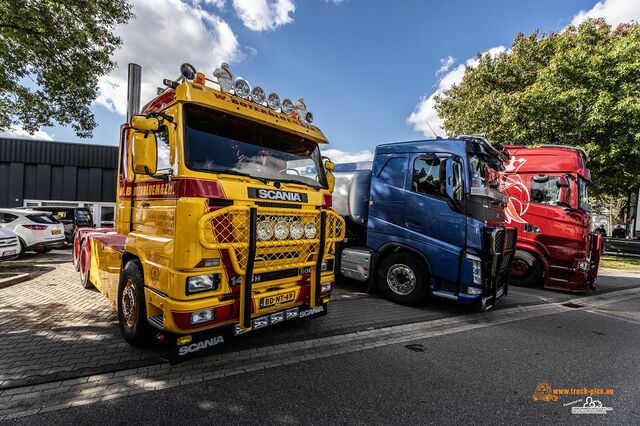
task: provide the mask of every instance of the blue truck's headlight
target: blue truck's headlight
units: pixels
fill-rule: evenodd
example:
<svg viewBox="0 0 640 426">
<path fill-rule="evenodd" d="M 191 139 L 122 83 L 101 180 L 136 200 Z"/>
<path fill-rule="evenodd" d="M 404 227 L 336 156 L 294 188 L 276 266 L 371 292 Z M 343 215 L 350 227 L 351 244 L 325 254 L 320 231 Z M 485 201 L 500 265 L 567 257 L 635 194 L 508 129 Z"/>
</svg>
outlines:
<svg viewBox="0 0 640 426">
<path fill-rule="evenodd" d="M 477 285 L 482 285 L 482 260 L 478 257 L 467 253 L 466 258 L 471 261 L 473 270 L 473 283 Z"/>
<path fill-rule="evenodd" d="M 186 293 L 191 294 L 198 293 L 206 291 L 211 291 L 217 289 L 218 283 L 217 275 L 207 274 L 209 275 L 203 275 L 188 277 L 186 284 Z"/>
</svg>

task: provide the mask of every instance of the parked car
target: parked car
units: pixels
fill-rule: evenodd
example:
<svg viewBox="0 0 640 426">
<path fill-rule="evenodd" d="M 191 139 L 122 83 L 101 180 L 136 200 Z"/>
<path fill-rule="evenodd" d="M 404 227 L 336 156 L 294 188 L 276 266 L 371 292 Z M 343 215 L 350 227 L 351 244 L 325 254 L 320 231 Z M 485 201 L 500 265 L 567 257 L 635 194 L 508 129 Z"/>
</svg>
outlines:
<svg viewBox="0 0 640 426">
<path fill-rule="evenodd" d="M 7 229 L 0 227 L 0 260 L 7 260 L 17 258 L 21 250 L 21 248 L 18 237 L 15 233 Z"/>
<path fill-rule="evenodd" d="M 78 228 L 91 227 L 95 227 L 90 209 L 82 207 L 54 206 L 41 206 L 37 207 L 31 207 L 32 210 L 49 212 L 59 221 L 64 225 L 65 231 L 65 235 L 67 243 L 71 244 L 73 241 L 75 230 Z"/>
<path fill-rule="evenodd" d="M 26 251 L 34 251 L 38 253 L 48 252 L 52 249 L 64 247 L 65 243 L 64 226 L 48 212 L 37 211 L 26 209 L 0 209 L 0 226 L 17 234 L 21 246 L 19 254 L 21 255 Z"/>
</svg>

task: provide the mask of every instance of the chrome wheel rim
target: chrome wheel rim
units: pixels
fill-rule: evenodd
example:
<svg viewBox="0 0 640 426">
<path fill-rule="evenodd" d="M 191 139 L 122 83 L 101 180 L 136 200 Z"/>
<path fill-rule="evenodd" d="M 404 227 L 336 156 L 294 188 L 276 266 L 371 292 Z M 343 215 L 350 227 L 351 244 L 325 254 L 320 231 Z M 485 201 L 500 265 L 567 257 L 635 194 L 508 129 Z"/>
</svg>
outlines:
<svg viewBox="0 0 640 426">
<path fill-rule="evenodd" d="M 406 265 L 402 264 L 395 264 L 388 270 L 387 277 L 387 283 L 390 289 L 395 293 L 402 296 L 408 295 L 415 289 L 416 283 L 416 276 L 412 269 Z"/>
<path fill-rule="evenodd" d="M 123 317 L 128 328 L 132 328 L 135 324 L 138 310 L 138 303 L 135 290 L 135 285 L 131 279 L 128 279 L 124 287 L 122 294 L 121 301 L 122 311 Z"/>
</svg>

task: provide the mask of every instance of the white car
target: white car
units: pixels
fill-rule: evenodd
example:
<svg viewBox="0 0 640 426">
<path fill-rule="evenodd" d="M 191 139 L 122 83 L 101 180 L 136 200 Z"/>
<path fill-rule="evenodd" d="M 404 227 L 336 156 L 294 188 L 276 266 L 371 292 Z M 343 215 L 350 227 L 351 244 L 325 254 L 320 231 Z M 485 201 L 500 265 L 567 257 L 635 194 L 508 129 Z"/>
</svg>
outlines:
<svg viewBox="0 0 640 426">
<path fill-rule="evenodd" d="M 25 209 L 0 209 L 0 226 L 17 234 L 21 246 L 20 251 L 20 256 L 26 251 L 34 251 L 38 253 L 46 252 L 52 249 L 65 247 L 65 242 L 64 225 L 48 213 L 44 212 Z"/>
<path fill-rule="evenodd" d="M 0 227 L 0 260 L 5 260 L 17 258 L 21 250 L 21 246 L 18 238 L 16 234 L 9 230 L 4 228 Z"/>
</svg>

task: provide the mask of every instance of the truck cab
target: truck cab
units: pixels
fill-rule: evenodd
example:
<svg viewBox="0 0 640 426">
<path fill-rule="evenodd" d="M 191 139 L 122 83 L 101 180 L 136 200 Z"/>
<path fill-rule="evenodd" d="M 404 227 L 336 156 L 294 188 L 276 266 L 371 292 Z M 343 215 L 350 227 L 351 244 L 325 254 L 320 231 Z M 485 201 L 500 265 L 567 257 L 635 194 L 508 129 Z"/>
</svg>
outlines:
<svg viewBox="0 0 640 426">
<path fill-rule="evenodd" d="M 165 80 L 166 88 L 140 110 L 136 106 L 129 122 L 121 127 L 120 153 L 115 229 L 94 229 L 77 232 L 80 278 L 85 287 L 94 286 L 108 297 L 117 311 L 124 339 L 137 346 L 151 334 L 173 338 L 180 356 L 217 344 L 229 334 L 240 334 L 291 319 L 325 314 L 334 283 L 333 266 L 336 243 L 344 233 L 343 220 L 331 209 L 332 163 L 323 163 L 319 146 L 328 142 L 300 100 L 296 104 L 273 93 L 267 98 L 264 90 L 238 78 L 211 80 L 185 63 L 179 81 Z M 198 345 L 193 340 L 204 332 L 219 333 Z M 227 67 L 220 72 L 231 76 Z"/>
<path fill-rule="evenodd" d="M 587 165 L 588 157 L 584 151 L 576 147 L 553 146 L 527 147 L 511 145 L 505 147 L 511 156 L 504 172 L 503 189 L 510 195 L 505 217 L 509 224 L 518 228 L 518 238 L 510 278 L 512 285 L 533 286 L 542 283 L 545 288 L 579 292 L 595 290 L 597 285 L 597 276 L 601 247 L 601 236 L 591 232 L 592 223 L 588 198 L 588 188 L 591 183 L 591 175 Z"/>
<path fill-rule="evenodd" d="M 377 288 L 388 298 L 400 304 L 417 304 L 427 296 L 482 306 L 483 310 L 491 309 L 507 292 L 507 274 L 515 246 L 516 229 L 504 227 L 504 211 L 507 201 L 506 195 L 500 191 L 498 173 L 507 157 L 480 136 L 472 135 L 455 138 L 385 144 L 377 147 L 370 169 L 356 165 L 338 165 L 336 171 L 335 210 L 346 218 L 347 232 L 340 256 L 340 270 L 343 275 L 360 281 L 369 280 L 371 290 Z"/>
</svg>

